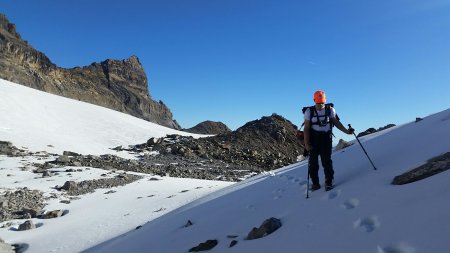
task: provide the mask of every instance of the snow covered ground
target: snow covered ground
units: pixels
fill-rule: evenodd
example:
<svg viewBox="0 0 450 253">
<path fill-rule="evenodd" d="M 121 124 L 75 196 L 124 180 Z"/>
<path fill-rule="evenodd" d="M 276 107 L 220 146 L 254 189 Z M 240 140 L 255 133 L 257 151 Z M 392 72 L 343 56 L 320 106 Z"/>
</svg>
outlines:
<svg viewBox="0 0 450 253">
<path fill-rule="evenodd" d="M 306 200 L 307 165 L 305 161 L 234 184 L 222 182 L 168 178 L 158 181 L 149 181 L 150 176 L 131 184 L 114 189 L 117 193 L 105 195 L 106 189 L 84 196 L 68 205 L 59 203 L 59 199 L 49 202 L 48 210 L 62 208 L 70 211 L 66 216 L 51 220 L 36 220 L 44 224 L 34 230 L 22 232 L 0 229 L 0 237 L 9 243 L 29 243 L 28 252 L 106 252 L 110 253 L 137 252 L 180 253 L 210 239 L 218 240 L 218 245 L 208 252 L 247 252 L 382 253 L 430 253 L 447 252 L 450 247 L 450 170 L 411 184 L 396 186 L 390 184 L 394 177 L 450 150 L 450 108 L 416 122 L 407 123 L 360 139 L 378 169 L 374 170 L 357 143 L 333 154 L 336 188 L 328 193 L 322 189 L 310 194 L 310 198 Z M 112 120 L 106 117 L 98 121 L 107 124 L 91 126 L 87 123 L 104 115 L 106 109 L 89 105 L 82 114 L 74 107 L 70 115 L 78 115 L 71 120 L 69 113 L 54 112 L 52 108 L 71 108 L 57 98 L 59 105 L 42 105 L 51 99 L 27 88 L 0 81 L 0 93 L 3 101 L 0 107 L 0 140 L 9 140 L 19 147 L 24 146 L 32 150 L 46 150 L 58 152 L 69 150 L 85 154 L 111 152 L 110 147 L 139 143 L 151 137 L 164 135 L 166 130 L 156 130 L 147 122 L 128 124 L 128 116 L 117 116 Z M 54 177 L 49 179 L 34 178 L 33 174 L 19 169 L 26 160 L 1 156 L 0 161 L 0 190 L 26 186 L 35 189 L 41 189 L 50 194 L 54 185 L 61 185 L 66 178 Z M 272 234 L 258 240 L 244 240 L 249 231 L 271 216 L 280 219 L 283 226 Z M 71 138 L 71 144 L 57 138 L 68 138 L 58 130 L 71 126 L 55 125 L 65 121 L 80 125 L 70 131 L 80 134 Z M 105 171 L 84 168 L 80 174 L 73 174 L 73 178 L 94 178 Z M 27 94 L 32 106 L 27 110 L 25 102 L 15 106 L 15 102 Z M 31 108 L 42 115 L 31 118 L 24 116 Z M 228 248 L 232 239 L 238 242 L 234 247 Z M 192 226 L 184 227 L 188 220 L 192 221 Z M 25 88 L 24 95 L 14 94 Z M 102 115 L 94 115 L 94 110 L 100 110 Z M 141 122 L 131 117 L 130 122 Z M 91 117 L 83 124 L 80 120 Z M 133 229 L 139 225 L 144 225 L 139 229 Z"/>
<path fill-rule="evenodd" d="M 208 240 L 218 240 L 218 245 L 208 252 L 279 252 L 350 253 L 354 252 L 383 253 L 427 253 L 448 252 L 450 247 L 450 170 L 411 184 L 396 186 L 390 184 L 395 176 L 421 165 L 431 158 L 450 151 L 450 108 L 439 113 L 426 117 L 422 121 L 409 123 L 360 139 L 379 170 L 374 170 L 358 144 L 333 154 L 334 165 L 336 173 L 336 188 L 328 192 L 321 190 L 311 193 L 309 199 L 305 199 L 307 164 L 302 162 L 241 182 L 186 205 L 154 220 L 142 228 L 88 250 L 86 252 L 106 252 L 110 253 L 129 252 L 158 252 L 173 253 L 186 252 L 193 247 Z M 244 240 L 253 227 L 258 227 L 266 219 L 271 217 L 280 218 L 283 226 L 278 230 L 264 238 L 255 240 Z M 194 224 L 188 228 L 183 227 L 189 219 Z M 238 244 L 229 249 L 231 240 L 237 240 Z"/>
<path fill-rule="evenodd" d="M 228 182 L 163 177 L 144 175 L 144 178 L 128 185 L 109 189 L 99 189 L 95 193 L 81 196 L 81 199 L 73 201 L 68 205 L 59 202 L 69 198 L 53 188 L 62 185 L 68 180 L 77 181 L 106 178 L 100 175 L 110 172 L 99 169 L 82 167 L 82 172 L 63 173 L 67 168 L 56 169 L 61 173 L 45 179 L 31 172 L 33 162 L 43 162 L 54 157 L 44 159 L 36 157 L 8 157 L 0 155 L 0 195 L 3 191 L 26 187 L 43 191 L 47 198 L 54 194 L 58 197 L 50 200 L 44 210 L 49 211 L 57 209 L 69 210 L 68 214 L 60 218 L 47 220 L 33 219 L 38 225 L 37 229 L 19 232 L 8 228 L 0 228 L 0 238 L 11 244 L 18 243 L 28 243 L 27 252 L 78 252 L 129 231 L 159 216 L 209 193 L 232 184 Z M 150 137 L 160 137 L 169 134 L 193 135 L 164 127 L 121 113 L 101 107 L 53 95 L 8 82 L 0 79 L 0 140 L 12 142 L 15 146 L 35 152 L 42 151 L 59 154 L 67 150 L 87 155 L 92 154 L 97 155 L 109 153 L 132 158 L 128 153 L 110 150 L 119 145 L 124 146 L 146 142 Z M 14 229 L 25 220 L 13 220 Z M 111 190 L 117 191 L 111 194 L 104 194 Z M 118 173 L 113 173 L 110 178 Z"/>
</svg>

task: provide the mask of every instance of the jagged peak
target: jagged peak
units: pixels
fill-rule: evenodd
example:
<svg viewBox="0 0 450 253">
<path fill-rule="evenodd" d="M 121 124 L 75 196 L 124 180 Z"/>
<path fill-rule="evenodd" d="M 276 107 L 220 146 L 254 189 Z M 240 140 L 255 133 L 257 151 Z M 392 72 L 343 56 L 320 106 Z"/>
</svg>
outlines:
<svg viewBox="0 0 450 253">
<path fill-rule="evenodd" d="M 17 33 L 15 24 L 9 22 L 8 17 L 7 19 L 6 15 L 0 13 L 0 30 L 4 30 L 6 31 L 13 36 L 19 39 L 21 39 L 21 37 L 19 33 Z"/>
</svg>

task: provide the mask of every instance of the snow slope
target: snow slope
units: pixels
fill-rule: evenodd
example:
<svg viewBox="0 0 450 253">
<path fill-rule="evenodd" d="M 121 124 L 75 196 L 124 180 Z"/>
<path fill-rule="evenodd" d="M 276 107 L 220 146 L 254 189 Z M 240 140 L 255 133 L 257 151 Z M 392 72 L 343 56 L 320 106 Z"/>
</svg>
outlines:
<svg viewBox="0 0 450 253">
<path fill-rule="evenodd" d="M 106 174 L 111 171 L 81 167 L 81 172 L 65 173 L 66 167 L 52 170 L 57 175 L 47 178 L 43 178 L 32 172 L 32 162 L 42 163 L 46 160 L 55 158 L 23 157 L 8 157 L 0 155 L 0 195 L 7 190 L 13 190 L 24 187 L 43 191 L 46 197 L 50 197 L 44 210 L 49 211 L 58 209 L 69 210 L 68 214 L 60 218 L 47 220 L 32 219 L 38 228 L 33 230 L 19 232 L 14 230 L 25 220 L 12 220 L 13 227 L 0 228 L 0 238 L 11 244 L 17 243 L 28 245 L 27 253 L 56 252 L 78 252 L 120 235 L 185 204 L 233 183 L 227 182 L 175 178 L 144 175 L 144 178 L 128 185 L 109 189 L 98 189 L 95 193 L 84 195 L 68 204 L 61 203 L 60 200 L 69 200 L 68 196 L 54 189 L 55 185 L 62 186 L 67 180 L 78 181 L 105 178 L 102 174 L 114 177 L 118 173 Z M 118 153 L 110 149 L 116 146 L 143 143 L 151 137 L 159 137 L 171 134 L 193 135 L 157 125 L 119 112 L 35 90 L 0 79 L 0 141 L 12 141 L 15 146 L 35 152 L 42 151 L 61 154 L 65 150 L 81 153 L 98 155 L 108 153 L 129 157 L 128 153 Z M 105 194 L 112 189 L 115 193 Z M 1 227 L 9 222 L 1 222 Z M 161 179 L 156 181 L 151 178 Z"/>
<path fill-rule="evenodd" d="M 374 170 L 357 143 L 333 154 L 336 188 L 329 192 L 322 190 L 311 193 L 309 199 L 305 199 L 307 164 L 302 162 L 236 184 L 193 202 L 156 219 L 141 228 L 87 250 L 88 253 L 151 252 L 177 253 L 186 252 L 191 248 L 209 239 L 216 239 L 220 242 L 216 247 L 208 252 L 221 253 L 273 252 L 354 253 L 409 253 L 418 252 L 429 253 L 450 252 L 450 170 L 411 184 L 396 186 L 389 184 L 395 176 L 418 166 L 435 156 L 450 151 L 450 108 L 439 113 L 426 117 L 423 121 L 409 123 L 360 139 L 378 169 Z M 259 226 L 266 219 L 271 217 L 280 218 L 283 225 L 280 229 L 264 238 L 250 241 L 244 239 L 251 229 Z M 238 244 L 229 249 L 232 235 L 237 236 Z M 195 224 L 186 228 L 182 226 L 189 220 Z"/>
<path fill-rule="evenodd" d="M 150 137 L 162 137 L 168 134 L 190 135 L 198 138 L 202 135 L 190 134 L 165 127 L 122 113 L 102 107 L 43 92 L 0 79 L 0 94 L 1 98 L 0 109 L 0 140 L 13 142 L 18 147 L 24 146 L 30 150 L 37 151 L 45 150 L 60 154 L 66 150 L 84 154 L 100 155 L 109 153 L 118 154 L 110 149 L 120 145 L 124 146 L 146 142 Z"/>
<path fill-rule="evenodd" d="M 39 225 L 37 229 L 22 232 L 0 227 L 0 237 L 9 243 L 28 243 L 27 253 L 42 252 L 156 252 L 171 253 L 186 252 L 196 245 L 209 239 L 218 239 L 220 244 L 208 252 L 243 252 L 382 253 L 434 253 L 447 252 L 450 247 L 450 170 L 408 185 L 394 186 L 390 184 L 394 176 L 423 164 L 428 159 L 450 150 L 450 108 L 416 123 L 412 122 L 371 135 L 360 139 L 379 170 L 374 171 L 358 144 L 333 154 L 337 187 L 329 193 L 322 190 L 311 193 L 309 199 L 305 198 L 307 164 L 302 162 L 234 184 L 223 182 L 170 178 L 165 177 L 158 181 L 149 181 L 150 175 L 129 185 L 114 188 L 115 194 L 105 194 L 109 189 L 98 190 L 68 204 L 59 203 L 66 197 L 52 188 L 68 180 L 81 180 L 97 178 L 106 171 L 89 168 L 69 176 L 65 172 L 47 179 L 38 177 L 25 168 L 32 162 L 43 162 L 36 157 L 14 158 L 0 156 L 0 192 L 23 187 L 45 191 L 46 196 L 57 195 L 56 199 L 50 199 L 46 210 L 62 209 L 69 210 L 69 214 L 57 219 L 46 220 L 32 219 Z M 107 109 L 52 95 L 0 80 L 0 140 L 7 140 L 19 147 L 23 146 L 34 151 L 44 150 L 57 153 L 68 150 L 85 154 L 115 153 L 110 147 L 140 143 L 153 136 L 161 136 L 175 131 Z M 249 231 L 270 217 L 280 218 L 284 225 L 274 233 L 261 239 L 249 241 L 244 240 Z M 227 236 L 237 236 L 238 244 L 231 248 L 227 247 L 232 239 Z M 189 219 L 195 224 L 187 228 L 183 227 Z M 15 227 L 24 221 L 12 221 Z M 134 228 L 144 224 L 139 230 Z"/>
</svg>

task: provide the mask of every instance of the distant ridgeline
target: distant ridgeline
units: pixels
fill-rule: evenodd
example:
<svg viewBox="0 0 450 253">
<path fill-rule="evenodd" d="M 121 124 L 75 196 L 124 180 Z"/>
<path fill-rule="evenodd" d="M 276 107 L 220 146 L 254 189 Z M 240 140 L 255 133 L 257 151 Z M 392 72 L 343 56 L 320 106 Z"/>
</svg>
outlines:
<svg viewBox="0 0 450 253">
<path fill-rule="evenodd" d="M 122 112 L 165 126 L 176 129 L 181 129 L 169 109 L 162 101 L 156 102 L 149 95 L 147 77 L 141 64 L 136 56 L 123 60 L 112 60 L 108 59 L 99 63 L 93 63 L 89 66 L 67 69 L 61 68 L 52 63 L 49 58 L 29 45 L 16 31 L 15 25 L 10 23 L 4 14 L 0 14 L 0 78 L 50 93 L 94 104 Z"/>
</svg>

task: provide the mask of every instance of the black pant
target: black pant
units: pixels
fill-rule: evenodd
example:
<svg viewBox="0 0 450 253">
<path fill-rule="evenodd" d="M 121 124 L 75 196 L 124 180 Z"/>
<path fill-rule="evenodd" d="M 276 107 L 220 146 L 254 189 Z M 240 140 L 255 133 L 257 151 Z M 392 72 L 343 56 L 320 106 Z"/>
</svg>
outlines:
<svg viewBox="0 0 450 253">
<path fill-rule="evenodd" d="M 334 177 L 334 172 L 331 158 L 332 148 L 332 136 L 331 132 L 321 132 L 315 131 L 311 129 L 310 134 L 310 140 L 312 147 L 309 153 L 309 174 L 311 178 L 313 184 L 319 184 L 319 178 L 318 174 L 319 168 L 318 158 L 320 154 L 323 169 L 324 167 L 325 179 L 326 183 L 331 183 Z"/>
</svg>

